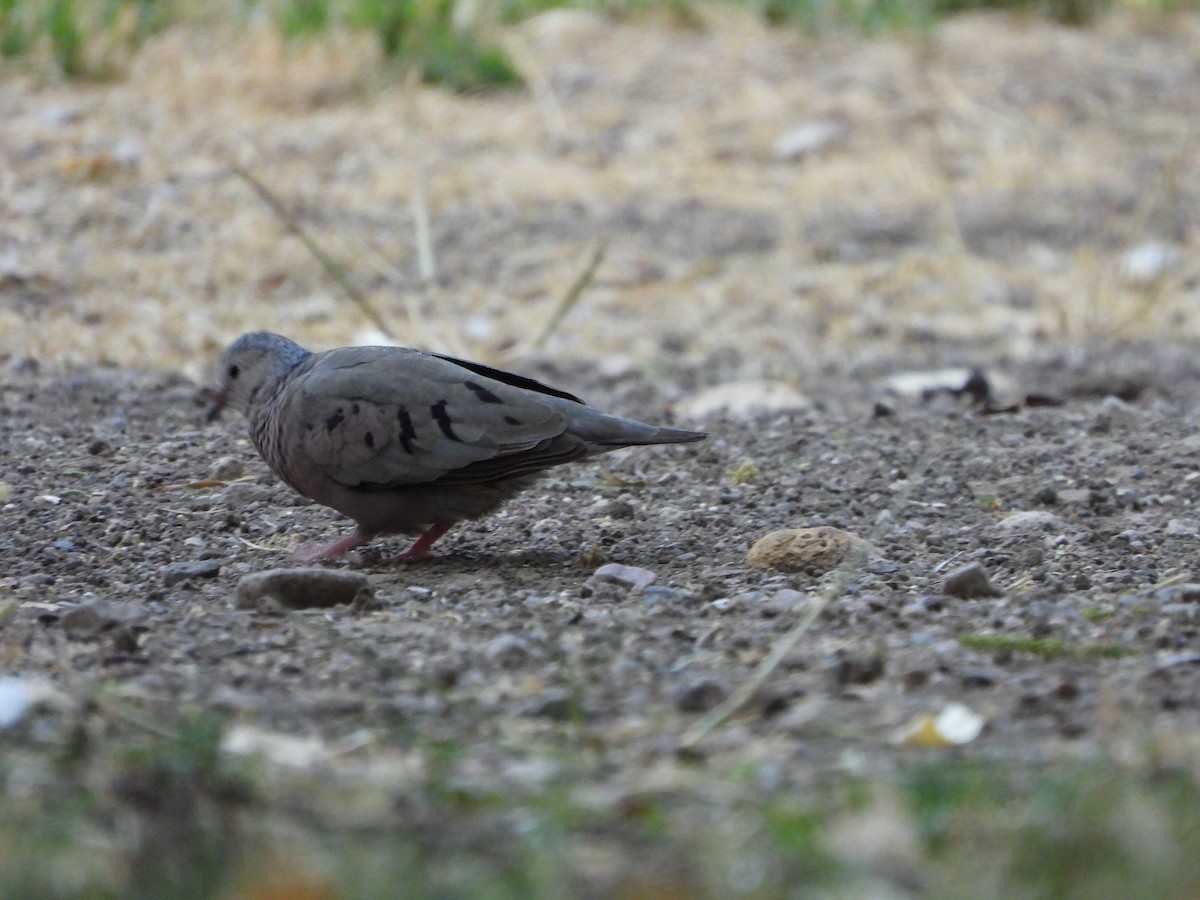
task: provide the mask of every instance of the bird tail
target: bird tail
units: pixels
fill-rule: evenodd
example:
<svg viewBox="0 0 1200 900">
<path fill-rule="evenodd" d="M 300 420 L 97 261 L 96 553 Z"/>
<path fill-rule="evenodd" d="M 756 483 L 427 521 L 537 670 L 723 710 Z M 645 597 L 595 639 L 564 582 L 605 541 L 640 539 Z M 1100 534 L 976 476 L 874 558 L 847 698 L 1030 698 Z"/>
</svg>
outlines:
<svg viewBox="0 0 1200 900">
<path fill-rule="evenodd" d="M 589 420 L 573 430 L 599 452 L 627 446 L 685 443 L 700 441 L 707 437 L 707 433 L 651 425 L 635 420 L 612 415 L 602 415 Z"/>
</svg>

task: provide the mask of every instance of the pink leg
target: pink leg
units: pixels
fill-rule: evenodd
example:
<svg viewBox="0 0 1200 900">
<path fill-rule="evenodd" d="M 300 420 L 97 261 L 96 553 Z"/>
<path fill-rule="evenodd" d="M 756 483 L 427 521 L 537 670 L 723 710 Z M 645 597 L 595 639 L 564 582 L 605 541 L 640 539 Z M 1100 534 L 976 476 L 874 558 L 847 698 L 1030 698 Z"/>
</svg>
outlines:
<svg viewBox="0 0 1200 900">
<path fill-rule="evenodd" d="M 454 522 L 441 522 L 435 524 L 428 530 L 406 551 L 386 561 L 388 562 L 411 561 L 427 558 L 431 555 L 430 549 L 434 543 L 453 527 Z"/>
<path fill-rule="evenodd" d="M 357 547 L 369 541 L 370 537 L 356 531 L 348 536 L 325 546 L 313 545 L 299 547 L 293 554 L 294 558 L 299 561 L 312 561 L 336 558 Z"/>
</svg>

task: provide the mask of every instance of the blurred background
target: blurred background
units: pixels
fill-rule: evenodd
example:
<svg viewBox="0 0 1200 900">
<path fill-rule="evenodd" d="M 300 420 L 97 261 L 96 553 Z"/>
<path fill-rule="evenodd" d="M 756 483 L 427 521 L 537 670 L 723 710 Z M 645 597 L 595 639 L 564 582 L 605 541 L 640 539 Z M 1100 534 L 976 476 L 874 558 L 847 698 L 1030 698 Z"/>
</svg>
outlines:
<svg viewBox="0 0 1200 900">
<path fill-rule="evenodd" d="M 965 2 L 958 0 L 762 0 L 720 3 L 645 0 L 560 6 L 549 0 L 294 0 L 184 3 L 180 0 L 6 0 L 0 13 L 0 341 L 8 361 L 179 370 L 198 378 L 224 343 L 249 328 L 277 329 L 315 348 L 386 339 L 506 364 L 534 354 L 594 362 L 608 373 L 672 363 L 707 373 L 708 381 L 763 376 L 804 381 L 820 371 L 908 362 L 1021 361 L 1067 345 L 1193 338 L 1200 258 L 1197 234 L 1200 22 L 1191 3 Z"/>
</svg>

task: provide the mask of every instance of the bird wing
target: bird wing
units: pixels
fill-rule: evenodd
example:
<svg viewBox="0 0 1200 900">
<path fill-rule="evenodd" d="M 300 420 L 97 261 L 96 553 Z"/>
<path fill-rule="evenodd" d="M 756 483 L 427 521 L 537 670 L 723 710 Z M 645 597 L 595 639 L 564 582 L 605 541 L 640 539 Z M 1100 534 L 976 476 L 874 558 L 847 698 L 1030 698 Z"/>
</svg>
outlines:
<svg viewBox="0 0 1200 900">
<path fill-rule="evenodd" d="M 414 484 L 462 484 L 483 483 L 532 473 L 587 455 L 587 443 L 567 431 L 568 417 L 541 393 L 520 385 L 491 377 L 485 367 L 466 368 L 455 361 L 414 350 L 376 347 L 332 350 L 288 386 L 286 402 L 291 429 L 308 461 L 333 480 L 350 488 L 383 490 Z"/>
</svg>

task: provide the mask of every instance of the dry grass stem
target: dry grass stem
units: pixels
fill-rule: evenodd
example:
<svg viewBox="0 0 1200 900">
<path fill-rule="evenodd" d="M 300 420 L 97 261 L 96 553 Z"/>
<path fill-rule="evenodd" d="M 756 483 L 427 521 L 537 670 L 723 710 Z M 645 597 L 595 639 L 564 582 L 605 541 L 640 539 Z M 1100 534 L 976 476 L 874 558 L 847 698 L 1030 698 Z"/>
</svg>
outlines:
<svg viewBox="0 0 1200 900">
<path fill-rule="evenodd" d="M 427 174 L 418 100 L 420 85 L 420 72 L 415 66 L 406 73 L 403 91 L 404 114 L 406 127 L 406 138 L 412 172 L 412 203 L 419 278 L 426 283 L 431 283 L 437 278 L 437 267 L 433 245 Z"/>
<path fill-rule="evenodd" d="M 694 748 L 710 734 L 739 712 L 757 693 L 793 650 L 832 601 L 841 594 L 882 537 L 891 530 L 913 493 L 925 480 L 925 473 L 929 472 L 936 461 L 936 456 L 930 453 L 915 470 L 919 474 L 910 480 L 871 531 L 866 542 L 850 554 L 838 569 L 836 577 L 814 602 L 809 603 L 798 620 L 787 633 L 777 640 L 771 651 L 748 678 L 738 685 L 725 700 L 696 722 L 683 734 L 679 747 L 684 750 Z"/>
<path fill-rule="evenodd" d="M 328 254 L 289 211 L 279 197 L 259 179 L 243 167 L 235 164 L 231 170 L 248 184 L 285 224 L 289 231 L 297 237 L 320 264 L 377 329 L 390 339 L 395 339 L 389 326 L 364 293 L 357 287 L 344 267 Z"/>
<path fill-rule="evenodd" d="M 607 238 L 599 238 L 592 244 L 583 267 L 552 312 L 540 331 L 530 345 L 532 350 L 536 352 L 542 350 L 563 319 L 576 305 L 584 292 L 593 281 L 597 271 L 603 260 L 607 249 Z"/>
</svg>

